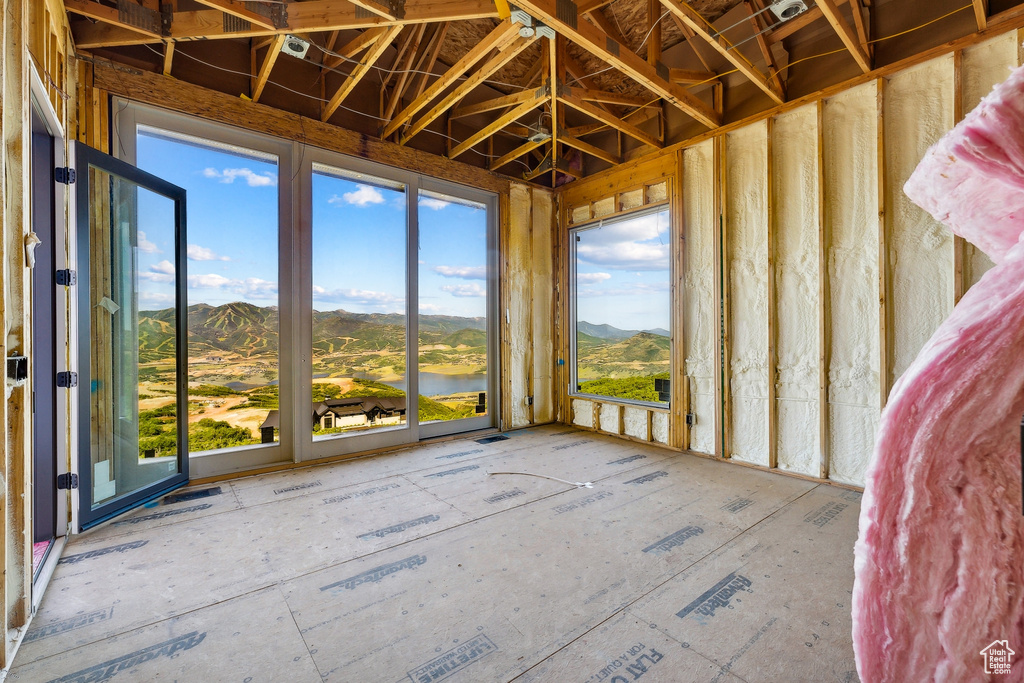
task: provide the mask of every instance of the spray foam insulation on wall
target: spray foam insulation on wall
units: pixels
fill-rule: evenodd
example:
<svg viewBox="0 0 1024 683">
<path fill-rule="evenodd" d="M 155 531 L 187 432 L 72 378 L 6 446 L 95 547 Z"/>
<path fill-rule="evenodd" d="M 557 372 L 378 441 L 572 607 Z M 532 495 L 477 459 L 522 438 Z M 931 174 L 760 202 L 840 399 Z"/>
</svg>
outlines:
<svg viewBox="0 0 1024 683">
<path fill-rule="evenodd" d="M 961 71 L 962 89 L 962 110 L 965 115 L 974 109 L 983 97 L 989 93 L 995 85 L 1005 80 L 1009 73 L 1010 69 L 1018 65 L 1018 52 L 1015 32 L 1010 32 L 984 43 L 963 50 Z M 966 289 L 975 284 L 993 265 L 991 259 L 970 243 L 965 243 L 963 283 Z"/>
<path fill-rule="evenodd" d="M 872 451 L 880 407 L 879 336 L 877 130 L 877 84 L 870 83 L 847 91 L 825 102 L 823 115 L 826 236 L 830 238 L 828 261 L 830 320 L 829 410 L 828 419 L 829 429 L 830 479 L 863 486 L 865 467 Z"/>
<path fill-rule="evenodd" d="M 819 473 L 820 431 L 813 427 L 819 423 L 819 310 L 819 206 L 818 157 L 816 105 L 809 105 L 776 118 L 772 129 L 773 199 L 775 235 L 776 321 L 776 355 L 778 462 L 779 468 L 811 475 Z"/>
<path fill-rule="evenodd" d="M 511 425 L 515 427 L 524 426 L 530 423 L 526 398 L 529 393 L 529 347 L 531 339 L 526 333 L 530 328 L 530 280 L 532 276 L 531 231 L 532 201 L 530 188 L 512 182 L 510 189 L 509 206 L 509 223 L 507 268 L 505 285 L 509 292 L 506 302 L 510 333 L 508 337 L 510 366 L 507 370 L 512 391 L 512 405 Z"/>
<path fill-rule="evenodd" d="M 952 310 L 954 294 L 953 239 L 948 229 L 910 201 L 901 189 L 931 145 L 953 126 L 953 58 L 948 55 L 894 75 L 889 81 L 884 92 L 885 156 L 887 183 L 886 199 L 889 218 L 889 255 L 892 281 L 893 357 L 894 378 L 902 375 L 934 331 Z"/>
<path fill-rule="evenodd" d="M 717 311 L 714 288 L 715 272 L 715 227 L 717 220 L 715 213 L 714 142 L 710 140 L 683 151 L 683 207 L 682 226 L 685 248 L 685 268 L 683 288 L 685 361 L 685 373 L 690 383 L 691 395 L 691 409 L 696 418 L 691 430 L 690 450 L 713 455 L 715 447 L 715 350 Z"/>
<path fill-rule="evenodd" d="M 731 456 L 737 460 L 764 465 L 768 464 L 768 312 L 767 124 L 760 122 L 726 135 L 726 162 L 727 188 L 725 223 L 727 237 L 730 308 L 729 324 L 731 343 L 729 366 L 731 393 Z"/>
<path fill-rule="evenodd" d="M 554 420 L 554 341 L 552 311 L 554 303 L 553 292 L 555 284 L 553 263 L 550 256 L 553 252 L 552 237 L 552 227 L 554 218 L 552 197 L 547 191 L 533 191 L 533 258 L 529 268 L 533 279 L 532 315 L 533 345 L 533 382 L 532 386 L 534 423 L 543 424 Z"/>
</svg>

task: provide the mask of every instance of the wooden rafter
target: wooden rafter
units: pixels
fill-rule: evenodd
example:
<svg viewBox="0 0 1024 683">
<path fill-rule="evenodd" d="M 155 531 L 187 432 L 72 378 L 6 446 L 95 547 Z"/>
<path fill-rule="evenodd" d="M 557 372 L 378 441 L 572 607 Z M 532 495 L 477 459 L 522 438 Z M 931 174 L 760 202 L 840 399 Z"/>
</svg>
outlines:
<svg viewBox="0 0 1024 683">
<path fill-rule="evenodd" d="M 677 26 L 686 39 L 687 43 L 703 66 L 709 71 L 713 70 L 708 60 L 699 47 L 702 41 L 700 41 L 692 30 L 674 14 L 670 14 L 670 17 Z"/>
<path fill-rule="evenodd" d="M 416 36 L 419 27 L 413 27 L 408 31 L 402 32 L 397 43 L 395 57 L 392 67 L 384 77 L 380 87 L 383 92 L 390 83 L 392 78 L 401 70 L 401 62 L 405 59 L 410 48 Z"/>
<path fill-rule="evenodd" d="M 537 148 L 546 144 L 546 141 L 528 141 L 510 152 L 495 160 L 489 166 L 489 170 L 496 170 L 529 153 Z"/>
<path fill-rule="evenodd" d="M 637 126 L 642 124 L 658 115 L 659 112 L 655 109 L 646 108 L 637 110 L 628 114 L 620 118 L 625 122 Z M 573 127 L 566 129 L 567 134 L 577 138 L 612 127 L 607 124 L 598 122 Z"/>
<path fill-rule="evenodd" d="M 516 4 L 598 58 L 613 66 L 708 127 L 714 128 L 720 125 L 722 118 L 701 100 L 681 87 L 661 78 L 655 69 L 626 47 L 615 43 L 605 34 L 587 22 L 576 22 L 576 28 L 559 17 L 556 8 L 556 0 L 518 0 Z"/>
<path fill-rule="evenodd" d="M 100 22 L 108 28 L 115 29 L 121 32 L 128 37 L 141 43 L 157 42 L 161 40 L 161 35 L 157 32 L 152 32 L 121 21 L 120 13 L 117 8 L 108 6 L 89 0 L 66 0 L 64 4 L 66 10 Z"/>
<path fill-rule="evenodd" d="M 548 41 L 548 69 L 547 80 L 549 87 L 550 102 L 549 100 L 551 141 L 550 147 L 552 159 L 558 159 L 560 155 L 559 138 L 558 134 L 560 122 L 557 96 L 557 90 L 563 78 L 561 74 L 564 72 L 563 59 L 565 52 L 565 37 L 556 34 L 556 38 Z M 553 168 L 551 182 L 553 187 L 557 181 L 557 169 Z"/>
<path fill-rule="evenodd" d="M 621 157 L 610 153 L 596 146 L 569 135 L 568 136 L 563 130 L 560 134 L 560 139 L 564 145 L 568 146 L 590 155 L 614 165 L 620 164 L 622 161 Z"/>
<path fill-rule="evenodd" d="M 979 31 L 987 29 L 988 0 L 973 0 L 973 6 L 977 24 Z"/>
<path fill-rule="evenodd" d="M 865 12 L 870 11 L 864 4 L 864 0 L 851 0 L 851 8 L 854 20 L 854 26 L 857 32 L 857 36 L 864 51 L 871 59 L 874 53 L 874 46 L 870 41 L 870 20 L 865 18 Z"/>
<path fill-rule="evenodd" d="M 352 58 L 373 44 L 382 36 L 386 28 L 372 28 L 364 31 L 355 37 L 346 44 L 336 50 L 331 47 L 326 48 L 336 54 L 328 54 L 324 60 L 323 64 L 324 68 L 333 69 L 347 60 Z"/>
<path fill-rule="evenodd" d="M 779 92 L 785 95 L 785 85 L 784 81 L 780 76 L 780 69 L 771 47 L 768 45 L 763 32 L 763 27 L 761 21 L 763 18 L 763 14 L 757 14 L 760 9 L 755 0 L 746 0 L 745 4 L 748 10 L 749 17 L 755 38 L 764 59 L 770 70 L 770 78 L 774 83 Z"/>
<path fill-rule="evenodd" d="M 260 14 L 251 10 L 242 2 L 235 0 L 195 0 L 200 4 L 219 10 L 224 13 L 247 21 L 265 29 L 272 30 L 276 28 L 270 18 Z"/>
<path fill-rule="evenodd" d="M 618 29 L 616 25 L 609 21 L 602 11 L 600 9 L 588 12 L 585 15 L 595 26 L 615 41 L 624 46 L 628 45 L 627 41 Z"/>
<path fill-rule="evenodd" d="M 333 114 L 345 99 L 368 72 L 402 29 L 401 25 L 387 27 L 380 38 L 372 45 L 359 63 L 354 68 L 326 105 L 321 117 L 321 121 L 328 121 Z"/>
<path fill-rule="evenodd" d="M 398 80 L 393 90 L 387 106 L 384 111 L 383 118 L 388 119 L 393 115 L 401 101 L 407 87 L 411 80 L 410 70 L 414 61 L 419 53 L 422 41 L 427 25 L 423 24 L 413 31 L 414 36 L 411 44 L 407 49 L 407 53 L 399 68 Z"/>
<path fill-rule="evenodd" d="M 817 5 L 822 11 L 827 21 L 832 25 L 836 32 L 863 72 L 867 73 L 871 71 L 871 60 L 851 28 L 844 18 L 833 0 L 816 0 Z"/>
<path fill-rule="evenodd" d="M 255 80 L 251 98 L 253 102 L 258 102 L 272 70 L 281 51 L 281 48 L 285 40 L 285 36 L 281 35 L 275 37 L 268 49 L 259 72 Z"/>
<path fill-rule="evenodd" d="M 449 22 L 441 22 L 436 28 L 424 52 L 423 58 L 417 62 L 415 69 L 421 73 L 414 75 L 417 79 L 415 88 L 412 88 L 412 99 L 418 98 L 423 92 L 426 87 L 439 55 L 450 24 Z"/>
<path fill-rule="evenodd" d="M 230 30 L 224 26 L 223 12 L 217 10 L 173 11 L 170 34 L 166 36 L 144 34 L 133 28 L 121 26 L 117 21 L 117 10 L 91 0 L 66 0 L 67 10 L 86 15 L 98 13 L 103 16 L 92 16 L 102 23 L 77 22 L 72 26 L 77 49 L 85 49 L 154 43 L 166 39 L 177 40 L 206 40 L 261 37 L 277 34 L 313 33 L 352 29 L 362 29 L 399 24 L 498 18 L 493 0 L 406 0 L 404 19 L 391 21 L 379 16 L 361 12 L 357 16 L 356 7 L 347 0 L 310 0 L 288 3 L 288 22 L 275 30 L 254 25 L 242 30 Z"/>
<path fill-rule="evenodd" d="M 769 45 L 775 44 L 819 19 L 823 17 L 821 9 L 816 6 L 810 6 L 807 11 L 785 22 L 765 35 Z M 847 2 L 847 0 L 837 0 L 837 5 L 841 6 Z"/>
<path fill-rule="evenodd" d="M 670 71 L 670 80 L 677 83 L 683 83 L 687 84 L 696 83 L 713 83 L 718 82 L 718 74 L 712 71 L 702 71 L 671 68 Z"/>
<path fill-rule="evenodd" d="M 620 106 L 637 107 L 647 106 L 651 104 L 650 98 L 645 98 L 610 92 L 580 88 L 568 87 L 567 89 L 570 94 L 584 101 L 620 105 Z"/>
<path fill-rule="evenodd" d="M 679 0 L 660 0 L 662 4 L 681 20 L 702 39 L 712 46 L 715 50 L 775 101 L 780 104 L 784 103 L 785 99 L 783 95 L 771 80 L 749 62 L 736 50 L 731 49 L 731 45 L 721 35 L 709 33 L 709 24 L 694 10 L 686 3 Z"/>
<path fill-rule="evenodd" d="M 533 38 L 522 38 L 517 35 L 511 43 L 485 62 L 472 74 L 436 103 L 429 111 L 414 122 L 402 136 L 400 143 L 404 145 L 413 137 L 418 134 L 475 88 L 519 54 L 536 40 Z"/>
<path fill-rule="evenodd" d="M 549 93 L 548 87 L 543 87 L 537 91 L 524 90 L 520 92 L 454 108 L 449 116 L 454 119 L 516 106 Z"/>
<path fill-rule="evenodd" d="M 505 126 L 523 116 L 546 101 L 546 97 L 535 97 L 497 118 L 482 129 L 472 134 L 465 140 L 454 147 L 448 155 L 452 160 L 493 134 Z"/>
<path fill-rule="evenodd" d="M 467 72 L 474 65 L 494 48 L 505 46 L 518 37 L 518 28 L 509 21 L 504 21 L 454 64 L 429 87 L 408 105 L 385 126 L 383 134 L 385 138 L 391 135 Z"/>
<path fill-rule="evenodd" d="M 659 0 L 648 0 L 648 17 L 647 60 L 650 65 L 656 67 L 661 60 L 662 52 L 662 37 L 661 18 L 662 12 Z"/>
<path fill-rule="evenodd" d="M 570 94 L 563 91 L 559 93 L 558 100 L 574 109 L 590 116 L 603 124 L 620 131 L 639 141 L 658 149 L 662 147 L 662 142 L 623 119 L 616 117 L 601 109 Z"/>
<path fill-rule="evenodd" d="M 348 0 L 353 4 L 386 19 L 393 21 L 399 17 L 388 7 L 372 0 Z"/>
</svg>

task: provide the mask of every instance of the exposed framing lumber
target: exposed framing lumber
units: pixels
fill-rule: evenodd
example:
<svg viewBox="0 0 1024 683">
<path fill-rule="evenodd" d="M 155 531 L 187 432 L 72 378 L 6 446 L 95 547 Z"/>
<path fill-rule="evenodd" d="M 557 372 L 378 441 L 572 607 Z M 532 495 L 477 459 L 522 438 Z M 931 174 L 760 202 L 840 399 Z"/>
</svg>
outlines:
<svg viewBox="0 0 1024 683">
<path fill-rule="evenodd" d="M 601 10 L 601 8 L 584 14 L 593 24 L 597 28 L 622 46 L 627 46 L 628 43 L 615 24 L 608 20 Z"/>
<path fill-rule="evenodd" d="M 871 59 L 847 22 L 840 12 L 834 0 L 816 0 L 817 5 L 822 11 L 826 19 L 832 26 L 863 72 L 867 73 L 872 70 Z"/>
<path fill-rule="evenodd" d="M 870 21 L 865 19 L 865 13 L 871 11 L 864 4 L 865 0 L 850 0 L 855 29 L 862 48 L 869 58 L 873 58 L 874 52 L 874 46 L 870 41 Z"/>
<path fill-rule="evenodd" d="M 879 281 L 879 354 L 880 387 L 879 406 L 882 410 L 886 405 L 893 380 L 892 375 L 893 345 L 894 337 L 892 333 L 892 281 L 889 254 L 889 249 L 891 230 L 891 219 L 886 202 L 886 185 L 887 181 L 886 164 L 885 119 L 884 113 L 885 103 L 885 78 L 877 78 L 876 85 L 877 167 L 878 237 L 879 249 L 878 253 Z"/>
<path fill-rule="evenodd" d="M 708 72 L 712 70 L 709 62 L 699 47 L 700 41 L 696 39 L 696 35 L 679 17 L 674 14 L 670 14 L 669 16 L 679 29 L 685 38 L 687 43 L 697 58 Z"/>
<path fill-rule="evenodd" d="M 454 64 L 430 86 L 385 126 L 382 136 L 386 138 L 395 132 L 442 92 L 464 75 L 469 69 L 493 49 L 504 47 L 518 36 L 518 29 L 508 21 L 504 21 Z"/>
<path fill-rule="evenodd" d="M 387 7 L 372 0 L 349 0 L 351 3 L 388 20 L 395 21 L 398 17 Z"/>
<path fill-rule="evenodd" d="M 662 57 L 662 31 L 661 18 L 662 12 L 659 0 L 647 0 L 648 26 L 647 49 L 646 55 L 648 64 L 656 68 Z"/>
<path fill-rule="evenodd" d="M 729 367 L 731 352 L 729 321 L 730 311 L 729 280 L 726 216 L 727 179 L 725 135 L 714 136 L 714 175 L 719 191 L 714 192 L 716 224 L 714 228 L 716 265 L 715 274 L 715 289 L 716 301 L 720 308 L 716 323 L 718 337 L 715 347 L 716 369 L 720 376 L 715 383 L 716 394 L 715 413 L 716 436 L 715 454 L 722 459 L 731 459 L 731 393 Z"/>
<path fill-rule="evenodd" d="M 267 17 L 251 10 L 242 3 L 236 0 L 195 0 L 200 4 L 219 10 L 224 13 L 247 21 L 260 27 L 270 30 L 275 30 L 276 28 L 272 21 Z"/>
<path fill-rule="evenodd" d="M 419 52 L 427 26 L 426 24 L 422 24 L 413 31 L 411 43 L 407 48 L 407 53 L 398 70 L 400 71 L 398 80 L 393 90 L 387 106 L 384 111 L 383 117 L 388 120 L 394 113 L 401 101 L 407 87 L 411 80 L 409 71 Z"/>
<path fill-rule="evenodd" d="M 551 148 L 551 156 L 553 164 L 551 179 L 551 187 L 557 187 L 558 161 L 561 157 L 561 151 L 559 145 L 559 129 L 560 123 L 557 98 L 556 97 L 558 85 L 561 80 L 559 70 L 563 70 L 561 56 L 565 54 L 565 37 L 556 34 L 555 39 L 548 39 L 548 72 L 547 76 L 549 87 L 550 102 Z"/>
<path fill-rule="evenodd" d="M 712 71 L 705 71 L 671 68 L 669 71 L 669 79 L 674 82 L 682 84 L 707 83 L 716 83 L 720 82 L 718 74 Z"/>
<path fill-rule="evenodd" d="M 768 467 L 772 469 L 778 468 L 778 407 L 776 378 L 778 363 L 778 333 L 776 263 L 777 224 L 774 198 L 775 182 L 773 145 L 774 119 L 768 118 L 765 122 L 766 145 L 765 164 L 766 171 L 767 265 L 767 325 L 768 343 L 767 348 L 768 380 L 767 391 L 768 409 L 767 413 L 768 425 Z"/>
<path fill-rule="evenodd" d="M 451 22 L 441 22 L 437 27 L 431 37 L 421 59 L 416 63 L 415 70 L 423 72 L 413 76 L 417 79 L 416 86 L 412 90 L 413 99 L 418 98 L 423 92 L 426 87 L 437 60 Z"/>
<path fill-rule="evenodd" d="M 546 94 L 540 96 L 536 96 L 530 100 L 519 105 L 488 124 L 483 128 L 470 136 L 465 140 L 454 147 L 449 154 L 449 158 L 453 159 L 495 133 L 506 125 L 525 115 L 547 100 Z"/>
<path fill-rule="evenodd" d="M 89 0 L 64 0 L 65 8 L 69 11 L 97 21 L 122 31 L 126 31 L 137 39 L 146 38 L 143 42 L 157 42 L 163 40 L 159 33 L 153 32 L 122 22 L 117 8 L 108 6 Z"/>
<path fill-rule="evenodd" d="M 518 5 L 590 53 L 621 71 L 708 127 L 715 128 L 721 124 L 721 117 L 701 100 L 683 88 L 661 78 L 655 69 L 626 47 L 615 42 L 609 43 L 609 37 L 588 22 L 577 22 L 577 28 L 559 18 L 556 9 L 556 0 L 519 0 Z"/>
<path fill-rule="evenodd" d="M 327 122 L 344 100 L 354 89 L 375 63 L 389 46 L 391 42 L 403 28 L 401 25 L 389 26 L 369 49 L 363 58 L 352 70 L 350 74 L 327 103 L 321 116 L 322 121 Z"/>
<path fill-rule="evenodd" d="M 171 74 L 175 44 L 176 43 L 170 41 L 165 43 L 162 68 L 162 74 L 165 76 L 170 76 Z"/>
<path fill-rule="evenodd" d="M 537 39 L 533 38 L 521 38 L 517 36 L 506 47 L 481 65 L 474 73 L 464 80 L 415 122 L 402 135 L 400 143 L 404 145 L 413 137 L 422 131 L 475 88 L 532 44 Z M 391 129 L 395 122 L 394 119 L 385 130 Z M 440 78 L 432 88 L 440 83 Z"/>
<path fill-rule="evenodd" d="M 780 69 L 776 59 L 762 32 L 761 20 L 763 19 L 763 15 L 757 15 L 756 12 L 760 9 L 754 0 L 746 0 L 745 4 L 747 8 L 755 39 L 766 63 L 770 69 L 770 73 L 769 77 L 775 84 L 779 92 L 785 96 L 786 89 L 784 80 L 780 76 Z"/>
<path fill-rule="evenodd" d="M 564 128 L 559 134 L 559 140 L 565 145 L 573 148 L 614 165 L 621 163 L 621 157 L 610 153 L 601 148 L 566 134 Z"/>
<path fill-rule="evenodd" d="M 830 436 L 829 373 L 831 359 L 831 293 L 829 269 L 829 257 L 831 246 L 831 230 L 826 198 L 824 100 L 818 100 L 816 104 L 816 153 L 818 196 L 818 339 L 819 352 L 818 393 L 819 414 L 818 427 L 819 452 L 818 475 L 819 479 L 827 479 L 830 471 L 830 455 L 831 451 Z"/>
<path fill-rule="evenodd" d="M 543 87 L 536 91 L 527 90 L 468 105 L 457 107 L 451 110 L 450 117 L 456 119 L 482 113 L 516 106 L 542 95 L 547 95 L 549 91 L 548 87 Z"/>
<path fill-rule="evenodd" d="M 527 141 L 527 142 L 492 162 L 489 166 L 490 170 L 495 171 L 537 148 L 547 143 L 545 142 L 539 142 Z"/>
<path fill-rule="evenodd" d="M 268 49 L 259 72 L 256 78 L 251 98 L 253 102 L 258 102 L 279 55 L 285 39 L 285 35 L 279 35 L 274 38 Z"/>
<path fill-rule="evenodd" d="M 965 280 L 965 273 L 964 264 L 966 256 L 966 242 L 963 237 L 953 234 L 953 272 L 954 278 L 953 307 L 957 304 L 962 297 L 968 286 Z M 963 83 L 963 50 L 958 50 L 953 53 L 953 95 L 954 125 L 958 124 L 964 119 Z"/>
<path fill-rule="evenodd" d="M 568 87 L 568 92 L 579 99 L 588 102 L 612 104 L 630 107 L 640 107 L 651 106 L 653 103 L 648 99 L 610 92 L 580 88 Z"/>
<path fill-rule="evenodd" d="M 700 37 L 713 47 L 719 54 L 727 60 L 778 104 L 782 104 L 785 100 L 784 96 L 763 73 L 751 64 L 740 54 L 736 50 L 732 50 L 730 45 L 722 35 L 713 35 L 708 32 L 708 25 L 702 17 L 687 4 L 678 0 L 660 0 L 664 6 L 668 9 Z"/>
<path fill-rule="evenodd" d="M 622 119 L 614 116 L 603 110 L 568 93 L 559 92 L 558 97 L 559 101 L 571 107 L 596 119 L 603 124 L 620 131 L 641 142 L 658 149 L 663 147 L 661 141 Z"/>
<path fill-rule="evenodd" d="M 337 54 L 327 54 L 323 62 L 323 66 L 328 69 L 333 69 L 348 59 L 351 59 L 377 41 L 384 34 L 385 28 L 371 28 L 364 31 L 340 48 L 336 50 L 331 45 L 326 49 Z"/>
<path fill-rule="evenodd" d="M 468 19 L 496 19 L 497 12 L 492 0 L 407 0 L 404 19 L 391 21 L 379 16 L 357 16 L 355 6 L 346 0 L 309 0 L 288 3 L 288 22 L 279 28 L 271 29 L 253 25 L 244 30 L 234 31 L 224 28 L 223 13 L 219 10 L 177 11 L 173 13 L 170 35 L 151 37 L 135 30 L 105 23 L 76 22 L 73 27 L 76 48 L 84 49 L 153 43 L 166 39 L 175 40 L 208 40 L 261 37 L 281 34 L 312 33 L 351 29 L 361 29 L 399 24 L 404 25 Z M 117 11 L 90 0 L 68 0 L 67 9 L 73 12 L 72 4 L 88 10 L 100 8 L 95 11 Z"/>
<path fill-rule="evenodd" d="M 988 23 L 988 0 L 973 0 L 973 7 L 977 25 L 979 30 L 986 30 Z"/>
<path fill-rule="evenodd" d="M 419 27 L 411 27 L 409 31 L 405 31 L 401 34 L 396 46 L 395 57 L 391 67 L 383 79 L 380 88 L 382 96 L 385 94 L 385 90 L 391 82 L 392 78 L 403 68 L 401 64 L 405 59 L 418 31 Z"/>
</svg>

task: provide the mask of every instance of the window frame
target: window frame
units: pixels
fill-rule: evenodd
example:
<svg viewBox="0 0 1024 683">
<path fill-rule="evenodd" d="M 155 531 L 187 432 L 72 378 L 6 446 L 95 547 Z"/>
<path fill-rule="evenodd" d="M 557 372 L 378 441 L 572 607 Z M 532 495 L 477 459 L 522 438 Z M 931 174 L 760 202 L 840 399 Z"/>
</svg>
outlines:
<svg viewBox="0 0 1024 683">
<path fill-rule="evenodd" d="M 674 230 L 672 203 L 667 200 L 625 212 L 617 212 L 607 217 L 597 217 L 568 229 L 569 254 L 568 259 L 569 320 L 571 325 L 569 339 L 570 383 L 568 387 L 568 399 L 580 399 L 594 402 L 628 406 L 665 411 L 672 411 L 672 402 L 646 401 L 589 393 L 579 391 L 577 339 L 578 335 L 577 286 L 577 268 L 578 264 L 576 235 L 581 232 L 651 214 L 667 212 L 669 218 L 668 231 L 670 243 Z M 675 276 L 674 260 L 672 256 L 674 249 L 670 249 L 669 276 L 670 289 L 666 296 L 671 326 L 673 301 L 671 285 Z M 670 325 L 670 359 L 675 357 L 675 331 Z M 669 380 L 675 381 L 673 364 L 670 360 Z"/>
</svg>

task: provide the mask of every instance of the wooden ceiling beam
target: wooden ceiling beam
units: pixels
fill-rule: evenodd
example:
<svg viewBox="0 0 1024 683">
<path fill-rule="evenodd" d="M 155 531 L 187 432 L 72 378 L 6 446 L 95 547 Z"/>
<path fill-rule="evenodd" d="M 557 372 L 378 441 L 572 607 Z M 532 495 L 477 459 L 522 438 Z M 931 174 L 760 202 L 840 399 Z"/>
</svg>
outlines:
<svg viewBox="0 0 1024 683">
<path fill-rule="evenodd" d="M 503 46 L 518 38 L 518 27 L 505 20 L 452 66 L 385 126 L 382 137 L 387 138 L 395 132 L 445 90 L 459 79 L 496 46 Z"/>
<path fill-rule="evenodd" d="M 393 21 L 398 19 L 397 15 L 392 12 L 389 7 L 371 0 L 348 0 L 353 4 L 386 19 Z"/>
<path fill-rule="evenodd" d="M 384 28 L 371 28 L 362 32 L 343 46 L 335 50 L 330 47 L 326 48 L 335 54 L 324 53 L 327 55 L 323 63 L 324 68 L 333 69 L 345 61 L 353 58 L 378 40 L 386 29 Z"/>
<path fill-rule="evenodd" d="M 596 27 L 621 45 L 628 47 L 628 44 L 625 38 L 618 29 L 616 25 L 609 21 L 600 9 L 584 14 Z"/>
<path fill-rule="evenodd" d="M 161 33 L 146 30 L 122 21 L 118 8 L 108 6 L 89 0 L 65 0 L 64 5 L 66 10 L 100 22 L 108 29 L 112 28 L 127 32 L 143 43 L 161 41 Z"/>
<path fill-rule="evenodd" d="M 826 19 L 833 27 L 847 49 L 851 54 L 863 73 L 869 73 L 872 69 L 871 60 L 851 28 L 842 15 L 834 0 L 815 0 L 818 8 L 822 11 Z"/>
<path fill-rule="evenodd" d="M 536 91 L 528 90 L 513 94 L 499 97 L 472 104 L 453 108 L 450 114 L 450 118 L 455 119 L 491 111 L 517 106 L 523 103 L 548 94 L 548 88 L 543 87 Z"/>
<path fill-rule="evenodd" d="M 323 122 L 327 122 L 344 100 L 368 72 L 403 28 L 400 24 L 383 29 L 383 33 L 354 68 L 326 105 L 321 117 Z"/>
<path fill-rule="evenodd" d="M 782 104 L 785 100 L 784 96 L 764 74 L 750 63 L 730 45 L 723 36 L 709 33 L 709 24 L 694 10 L 686 3 L 679 0 L 660 0 L 662 4 L 719 53 L 778 104 Z"/>
<path fill-rule="evenodd" d="M 656 109 L 639 109 L 623 117 L 622 120 L 635 126 L 640 125 L 660 114 Z M 570 136 L 579 138 L 586 135 L 610 128 L 607 124 L 598 122 L 569 128 L 565 130 Z"/>
<path fill-rule="evenodd" d="M 542 104 L 547 100 L 546 96 L 534 98 L 521 104 L 508 112 L 497 118 L 482 129 L 471 135 L 464 141 L 455 146 L 447 156 L 451 159 L 455 158 L 492 135 L 505 126 L 523 116 Z"/>
<path fill-rule="evenodd" d="M 280 28 L 272 29 L 257 26 L 235 31 L 225 29 L 222 12 L 218 10 L 180 11 L 173 13 L 170 35 L 163 37 L 140 33 L 137 29 L 130 29 L 108 23 L 75 22 L 73 29 L 76 47 L 85 49 L 154 43 L 166 39 L 179 41 L 261 37 L 279 34 L 312 33 L 351 29 L 362 29 L 400 24 L 415 24 L 453 20 L 497 18 L 497 12 L 492 0 L 407 0 L 404 19 L 391 21 L 379 16 L 357 16 L 356 7 L 346 0 L 308 0 L 288 3 L 288 23 Z M 67 10 L 82 14 L 86 12 L 106 12 L 105 16 L 116 18 L 117 10 L 90 0 L 66 0 Z"/>
<path fill-rule="evenodd" d="M 718 74 L 712 71 L 707 71 L 691 70 L 670 68 L 670 80 L 677 83 L 685 84 L 700 83 L 702 84 L 719 82 L 719 78 Z"/>
<path fill-rule="evenodd" d="M 988 23 L 987 19 L 988 11 L 988 0 L 973 0 L 973 7 L 979 32 L 986 29 Z"/>
<path fill-rule="evenodd" d="M 588 22 L 575 22 L 575 27 L 557 15 L 556 0 L 517 0 L 516 4 L 590 53 L 627 75 L 708 127 L 713 128 L 721 124 L 721 116 L 701 100 L 681 87 L 662 78 L 657 70 L 626 47 L 615 41 Z"/>
<path fill-rule="evenodd" d="M 581 112 L 590 116 L 598 121 L 627 135 L 643 143 L 658 149 L 663 147 L 661 141 L 622 119 L 614 116 L 603 110 L 568 93 L 561 91 L 558 96 L 559 101 Z"/>
<path fill-rule="evenodd" d="M 560 139 L 564 145 L 568 146 L 590 155 L 614 165 L 622 163 L 621 157 L 610 153 L 596 146 L 569 135 L 562 131 L 560 134 Z"/>
<path fill-rule="evenodd" d="M 275 37 L 268 49 L 259 72 L 255 80 L 251 98 L 253 102 L 258 102 L 279 55 L 286 37 L 283 34 Z"/>
<path fill-rule="evenodd" d="M 247 21 L 265 29 L 272 30 L 277 29 L 269 17 L 260 14 L 251 10 L 242 2 L 235 0 L 195 0 L 200 4 L 219 10 L 224 13 Z"/>
<path fill-rule="evenodd" d="M 421 132 L 435 120 L 448 110 L 479 85 L 513 59 L 534 42 L 536 38 L 520 38 L 516 30 L 514 39 L 502 50 L 485 62 L 471 75 L 463 81 L 439 101 L 425 114 L 415 121 L 401 137 L 400 144 L 405 144 L 413 137 Z"/>
<path fill-rule="evenodd" d="M 420 60 L 415 64 L 415 69 L 421 73 L 413 74 L 417 84 L 412 90 L 412 99 L 418 98 L 426 87 L 438 58 L 442 46 L 450 25 L 449 21 L 437 24 L 437 25 Z"/>
<path fill-rule="evenodd" d="M 528 141 L 510 152 L 495 160 L 489 166 L 489 170 L 494 171 L 529 153 L 533 150 L 545 144 L 546 140 L 537 142 L 532 141 Z"/>
<path fill-rule="evenodd" d="M 611 104 L 630 107 L 639 107 L 650 106 L 653 104 L 649 98 L 645 98 L 603 91 L 563 86 L 570 94 L 584 101 Z"/>
<path fill-rule="evenodd" d="M 410 62 L 415 55 L 409 56 L 410 51 L 420 29 L 426 25 L 420 25 L 402 33 L 396 47 L 395 57 L 391 67 L 388 72 L 384 77 L 380 87 L 382 92 L 386 89 L 395 75 L 407 68 L 401 64 L 409 57 Z"/>
<path fill-rule="evenodd" d="M 760 8 L 754 0 L 746 0 L 745 4 L 747 8 L 754 36 L 764 59 L 770 69 L 769 78 L 774 82 L 777 89 L 785 97 L 786 88 L 784 80 L 780 76 L 781 71 L 771 48 L 766 41 L 761 22 L 764 14 L 758 15 Z"/>
<path fill-rule="evenodd" d="M 650 65 L 656 67 L 661 60 L 662 52 L 662 29 L 661 20 L 662 12 L 659 0 L 648 0 L 647 4 L 648 20 L 647 47 L 647 60 Z"/>
<path fill-rule="evenodd" d="M 399 79 L 394 88 L 390 99 L 383 115 L 384 119 L 389 119 L 395 112 L 413 78 L 410 72 L 414 62 L 421 51 L 420 47 L 428 24 L 421 24 L 415 32 L 412 46 L 408 49 L 407 56 L 400 68 Z"/>
</svg>

